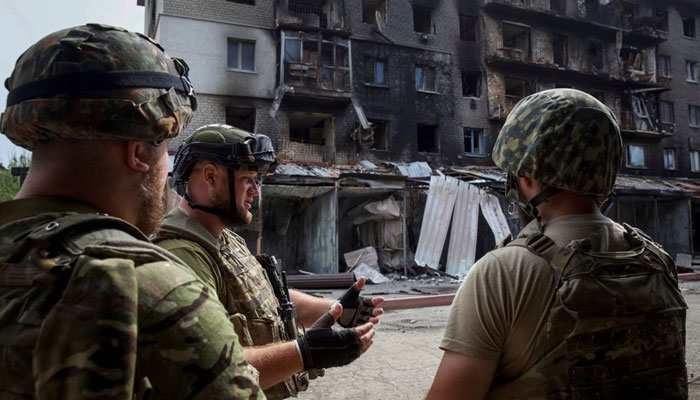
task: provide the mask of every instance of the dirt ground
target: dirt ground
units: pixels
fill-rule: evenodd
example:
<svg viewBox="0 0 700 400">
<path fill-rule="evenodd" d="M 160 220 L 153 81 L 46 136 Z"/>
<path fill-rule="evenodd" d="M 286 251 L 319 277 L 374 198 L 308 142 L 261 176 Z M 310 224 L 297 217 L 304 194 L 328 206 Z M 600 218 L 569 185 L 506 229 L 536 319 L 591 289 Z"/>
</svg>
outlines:
<svg viewBox="0 0 700 400">
<path fill-rule="evenodd" d="M 427 308 L 386 312 L 377 328 L 377 334 L 372 348 L 358 360 L 346 367 L 327 370 L 325 376 L 312 382 L 308 391 L 299 396 L 303 399 L 396 399 L 407 400 L 424 398 L 431 384 L 443 352 L 438 348 L 446 323 L 449 307 Z M 686 357 L 690 387 L 690 400 L 700 400 L 700 282 L 693 285 L 683 284 L 683 290 L 689 308 L 686 326 L 687 332 L 687 346 Z M 384 296 L 388 298 L 412 295 L 448 293 L 457 289 L 457 282 L 433 281 L 398 282 L 368 286 L 366 292 Z M 339 295 L 339 291 L 314 292 L 322 296 Z"/>
</svg>

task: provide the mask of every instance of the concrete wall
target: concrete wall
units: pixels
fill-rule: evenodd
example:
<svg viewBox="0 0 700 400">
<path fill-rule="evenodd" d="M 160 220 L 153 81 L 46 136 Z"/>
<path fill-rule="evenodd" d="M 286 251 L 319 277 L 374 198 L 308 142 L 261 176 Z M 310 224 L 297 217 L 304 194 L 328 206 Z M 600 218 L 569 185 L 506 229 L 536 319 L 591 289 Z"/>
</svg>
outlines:
<svg viewBox="0 0 700 400">
<path fill-rule="evenodd" d="M 277 73 L 277 47 L 272 31 L 238 25 L 163 15 L 160 18 L 159 33 L 160 41 L 171 56 L 185 59 L 190 67 L 190 77 L 197 93 L 273 99 Z M 228 38 L 255 41 L 254 72 L 230 70 L 227 66 L 227 54 Z"/>
</svg>

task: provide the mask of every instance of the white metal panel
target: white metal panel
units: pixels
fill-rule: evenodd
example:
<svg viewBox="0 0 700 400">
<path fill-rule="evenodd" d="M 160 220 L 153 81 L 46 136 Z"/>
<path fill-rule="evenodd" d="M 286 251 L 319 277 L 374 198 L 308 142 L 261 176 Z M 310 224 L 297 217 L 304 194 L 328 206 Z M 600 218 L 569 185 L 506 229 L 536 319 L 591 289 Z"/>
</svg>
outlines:
<svg viewBox="0 0 700 400">
<path fill-rule="evenodd" d="M 447 273 L 454 276 L 464 276 L 475 262 L 478 226 L 479 217 L 480 191 L 478 187 L 463 181 L 461 181 L 458 188 L 454 210 L 448 255 L 446 269 Z"/>
<path fill-rule="evenodd" d="M 503 212 L 498 198 L 494 195 L 485 191 L 481 191 L 480 200 L 480 204 L 483 215 L 492 231 L 494 235 L 496 245 L 500 242 L 510 234 L 511 234 L 507 220 Z"/>
<path fill-rule="evenodd" d="M 456 198 L 459 181 L 453 178 L 444 176 L 433 176 L 431 178 L 428 197 L 421 226 L 421 231 L 418 246 L 415 257 L 416 264 L 437 269 L 439 263 L 452 214 L 453 209 Z"/>
</svg>

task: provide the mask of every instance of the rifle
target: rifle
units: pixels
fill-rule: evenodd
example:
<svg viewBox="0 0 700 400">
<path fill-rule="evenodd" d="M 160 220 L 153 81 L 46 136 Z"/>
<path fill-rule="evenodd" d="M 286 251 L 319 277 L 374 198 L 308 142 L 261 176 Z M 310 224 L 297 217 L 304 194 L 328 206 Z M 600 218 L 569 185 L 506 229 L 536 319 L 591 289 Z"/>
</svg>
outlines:
<svg viewBox="0 0 700 400">
<path fill-rule="evenodd" d="M 282 277 L 281 281 L 277 271 L 278 260 L 273 256 L 267 255 L 256 255 L 258 261 L 265 270 L 274 292 L 279 302 L 278 313 L 281 318 L 285 328 L 285 332 L 287 336 L 286 340 L 293 340 L 297 338 L 296 311 L 294 303 L 290 301 L 289 293 L 287 285 L 286 272 L 282 271 Z"/>
</svg>

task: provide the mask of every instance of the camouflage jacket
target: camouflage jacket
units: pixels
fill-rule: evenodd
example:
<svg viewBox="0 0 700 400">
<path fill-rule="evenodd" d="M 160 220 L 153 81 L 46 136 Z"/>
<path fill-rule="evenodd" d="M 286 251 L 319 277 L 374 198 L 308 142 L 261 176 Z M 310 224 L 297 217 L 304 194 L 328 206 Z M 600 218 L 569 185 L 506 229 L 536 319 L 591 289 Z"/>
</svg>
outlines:
<svg viewBox="0 0 700 400">
<path fill-rule="evenodd" d="M 0 203 L 0 398 L 21 399 L 79 399 L 86 398 L 119 399 L 141 398 L 151 391 L 150 399 L 260 399 L 265 397 L 258 387 L 257 372 L 245 362 L 240 345 L 222 306 L 211 292 L 173 255 L 149 243 L 140 231 L 122 220 L 106 216 L 83 204 L 56 198 L 33 198 Z"/>
<path fill-rule="evenodd" d="M 545 322 L 535 340 L 544 356 L 515 380 L 505 381 L 496 378 L 487 399 L 528 399 L 557 400 L 582 399 L 687 399 L 687 379 L 685 363 L 685 311 L 687 307 L 678 286 L 675 264 L 668 254 L 640 230 L 623 224 L 631 250 L 615 252 L 591 252 L 591 243 L 588 239 L 576 240 L 563 247 L 557 246 L 554 241 L 542 233 L 538 220 L 533 220 L 508 246 L 522 247 L 539 256 L 551 267 L 557 284 Z"/>
<path fill-rule="evenodd" d="M 166 218 L 155 240 L 157 244 L 176 255 L 189 265 L 200 278 L 217 292 L 218 297 L 229 313 L 231 320 L 243 346 L 261 346 L 287 339 L 282 321 L 278 313 L 279 304 L 265 271 L 250 251 L 241 237 L 229 230 L 224 230 L 221 239 L 216 238 L 197 221 L 176 207 Z M 273 399 L 280 399 L 295 395 L 308 386 L 308 377 L 303 373 L 265 390 L 266 397 Z"/>
</svg>

